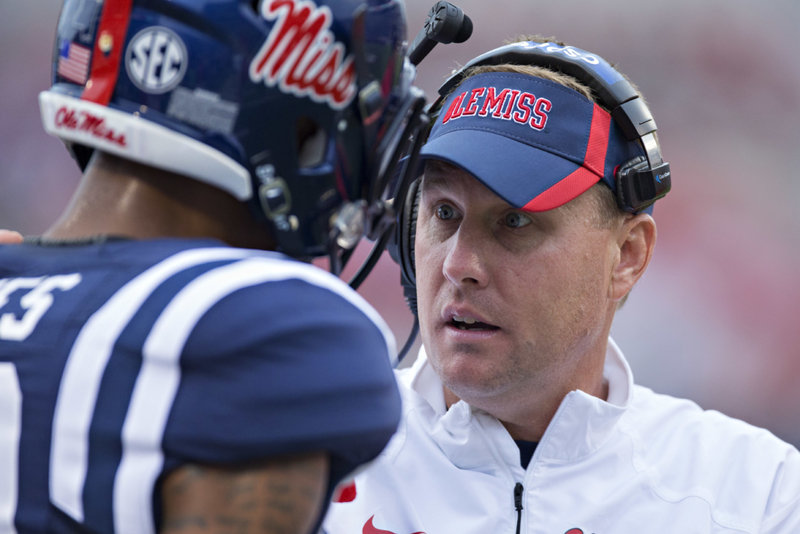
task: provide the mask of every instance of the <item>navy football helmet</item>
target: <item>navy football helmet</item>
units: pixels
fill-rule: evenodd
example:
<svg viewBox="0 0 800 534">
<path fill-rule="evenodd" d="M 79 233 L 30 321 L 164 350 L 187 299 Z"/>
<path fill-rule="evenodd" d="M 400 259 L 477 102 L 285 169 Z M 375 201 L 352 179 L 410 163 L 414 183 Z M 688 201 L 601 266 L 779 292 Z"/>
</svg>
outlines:
<svg viewBox="0 0 800 534">
<path fill-rule="evenodd" d="M 63 140 L 82 169 L 94 149 L 194 178 L 224 190 L 251 207 L 254 215 L 270 227 L 281 251 L 296 257 L 331 256 L 338 265 L 365 233 L 375 239 L 391 222 L 387 179 L 420 119 L 424 98 L 411 84 L 415 70 L 406 57 L 406 22 L 401 0 L 65 0 L 57 31 L 52 71 L 53 87 L 39 96 L 45 130 Z"/>
</svg>

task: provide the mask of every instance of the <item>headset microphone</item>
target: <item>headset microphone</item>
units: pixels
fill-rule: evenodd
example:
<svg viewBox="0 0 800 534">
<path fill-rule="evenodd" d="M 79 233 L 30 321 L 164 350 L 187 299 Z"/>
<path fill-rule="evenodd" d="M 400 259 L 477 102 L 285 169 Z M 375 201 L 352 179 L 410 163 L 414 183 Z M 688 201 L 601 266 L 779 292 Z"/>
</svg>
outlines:
<svg viewBox="0 0 800 534">
<path fill-rule="evenodd" d="M 471 20 L 460 8 L 445 1 L 439 1 L 430 10 L 424 27 L 417 35 L 410 47 L 409 59 L 412 64 L 417 65 L 430 53 L 437 43 L 447 44 L 464 42 L 471 36 L 473 29 L 473 24 Z"/>
<path fill-rule="evenodd" d="M 365 261 L 348 284 L 356 290 L 374 267 L 395 233 L 394 212 L 402 209 L 409 185 L 414 181 L 413 173 L 417 166 L 420 149 L 429 125 L 429 119 L 423 109 L 425 101 L 422 91 L 412 86 L 408 91 L 413 97 L 404 102 L 398 114 L 408 119 L 402 122 L 394 122 L 383 137 L 386 144 L 399 139 L 394 151 L 381 150 L 387 157 L 377 180 L 376 191 L 383 192 L 389 183 L 393 168 L 400 171 L 392 188 L 393 205 L 383 202 L 370 212 L 368 238 L 377 240 Z M 460 43 L 469 39 L 473 30 L 472 21 L 461 9 L 445 1 L 439 1 L 430 10 L 425 25 L 410 48 L 408 62 L 416 67 L 438 43 Z M 358 51 L 356 59 L 357 73 L 368 72 L 365 59 L 364 44 L 364 9 L 361 9 L 354 22 L 353 39 L 354 47 Z M 355 248 L 348 250 L 331 252 L 330 259 L 332 272 L 340 273 Z M 368 86 L 362 93 L 362 113 L 368 117 L 374 110 L 370 111 L 369 101 L 373 95 L 380 94 L 380 90 L 370 91 Z M 405 153 L 407 157 L 400 163 L 400 156 Z"/>
<path fill-rule="evenodd" d="M 396 173 L 392 190 L 393 205 L 382 215 L 413 209 L 415 220 L 418 207 L 418 197 L 416 193 L 419 182 L 414 180 L 420 153 L 429 125 L 428 115 L 423 111 L 424 99 L 418 89 L 411 87 L 411 93 L 420 93 L 406 104 L 410 109 L 400 114 L 409 117 L 402 132 L 397 131 L 402 142 L 390 157 L 386 169 L 394 169 Z M 416 66 L 430 53 L 437 44 L 461 43 L 470 38 L 473 30 L 473 22 L 460 8 L 445 1 L 439 1 L 431 8 L 424 27 L 419 33 L 410 47 L 408 62 Z M 396 222 L 387 226 L 379 224 L 374 236 L 377 241 L 364 263 L 349 283 L 353 289 L 358 288 L 377 262 L 387 244 L 393 259 L 406 256 L 397 252 Z M 412 259 L 404 273 L 403 284 L 406 296 L 415 318 L 411 334 L 400 352 L 398 362 L 410 350 L 419 329 L 416 308 L 416 290 L 413 263 Z M 339 256 L 331 254 L 331 265 L 343 266 L 354 249 L 350 249 Z M 384 191 L 387 175 L 378 180 L 378 191 Z M 405 206 L 405 200 L 410 196 L 414 199 L 409 207 Z M 404 150 L 407 156 L 398 163 L 399 156 Z M 385 138 L 394 139 L 396 135 L 386 133 Z M 411 186 L 415 192 L 409 196 L 408 191 Z M 407 239 L 413 240 L 413 236 L 406 236 Z M 354 35 L 358 36 L 359 32 L 354 30 Z M 398 218 L 404 221 L 408 216 Z M 407 281 L 406 276 L 412 277 Z"/>
</svg>

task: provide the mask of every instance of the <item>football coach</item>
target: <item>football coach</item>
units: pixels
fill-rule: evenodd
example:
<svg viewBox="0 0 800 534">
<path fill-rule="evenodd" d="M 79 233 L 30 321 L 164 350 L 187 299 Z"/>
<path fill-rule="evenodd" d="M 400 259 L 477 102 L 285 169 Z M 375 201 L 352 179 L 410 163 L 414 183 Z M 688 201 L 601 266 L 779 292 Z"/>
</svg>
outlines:
<svg viewBox="0 0 800 534">
<path fill-rule="evenodd" d="M 651 534 L 800 533 L 800 452 L 764 430 L 634 384 L 631 368 L 609 335 L 615 312 L 650 264 L 657 238 L 652 206 L 669 190 L 671 175 L 661 156 L 652 116 L 635 88 L 599 56 L 555 42 L 532 40 L 504 46 L 472 61 L 443 85 L 436 119 L 423 153 L 425 174 L 410 193 L 411 209 L 401 219 L 400 256 L 415 278 L 422 351 L 412 367 L 398 373 L 405 408 L 399 430 L 378 460 L 359 476 L 332 508 L 324 527 L 329 534 L 477 534 L 498 533 L 577 534 L 646 533 Z"/>
</svg>

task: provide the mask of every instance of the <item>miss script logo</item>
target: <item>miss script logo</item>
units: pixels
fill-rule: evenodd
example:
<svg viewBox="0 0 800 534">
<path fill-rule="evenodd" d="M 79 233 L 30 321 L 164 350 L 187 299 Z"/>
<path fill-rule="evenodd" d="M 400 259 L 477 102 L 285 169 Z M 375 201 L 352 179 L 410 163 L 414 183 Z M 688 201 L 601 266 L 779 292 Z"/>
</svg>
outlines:
<svg viewBox="0 0 800 534">
<path fill-rule="evenodd" d="M 96 138 L 104 140 L 123 148 L 127 148 L 127 142 L 124 134 L 115 132 L 113 128 L 107 125 L 105 119 L 86 111 L 77 111 L 66 106 L 62 106 L 55 114 L 54 123 L 57 128 L 87 133 Z"/>
<path fill-rule="evenodd" d="M 345 57 L 345 48 L 342 43 L 334 41 L 334 35 L 329 29 L 333 19 L 331 11 L 327 6 L 318 7 L 310 0 L 263 0 L 260 11 L 264 19 L 276 21 L 265 43 L 250 64 L 250 79 L 255 83 L 264 82 L 267 87 L 277 86 L 281 91 L 301 97 L 307 96 L 316 102 L 327 103 L 331 108 L 338 109 L 346 107 L 352 100 L 356 92 L 355 69 L 352 56 Z"/>
</svg>

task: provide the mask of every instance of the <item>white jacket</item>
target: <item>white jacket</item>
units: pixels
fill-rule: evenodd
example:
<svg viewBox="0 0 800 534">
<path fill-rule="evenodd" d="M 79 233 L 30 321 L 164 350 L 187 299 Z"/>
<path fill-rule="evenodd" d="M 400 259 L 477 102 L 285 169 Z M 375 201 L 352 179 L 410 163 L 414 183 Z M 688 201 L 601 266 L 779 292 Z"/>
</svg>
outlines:
<svg viewBox="0 0 800 534">
<path fill-rule="evenodd" d="M 763 430 L 713 411 L 704 411 L 692 402 L 653 393 L 650 389 L 634 385 L 630 368 L 613 341 L 609 340 L 604 375 L 610 384 L 607 402 L 577 390 L 566 395 L 525 471 L 520 465 L 519 449 L 501 423 L 492 416 L 461 401 L 446 410 L 442 386 L 423 350 L 412 368 L 397 372 L 405 410 L 400 428 L 381 456 L 355 479 L 356 498 L 351 502 L 333 504 L 323 526 L 329 534 L 516 534 L 662 534 L 739 533 L 800 534 L 800 452 Z M 522 483 L 521 512 L 516 510 L 514 488 Z"/>
</svg>

